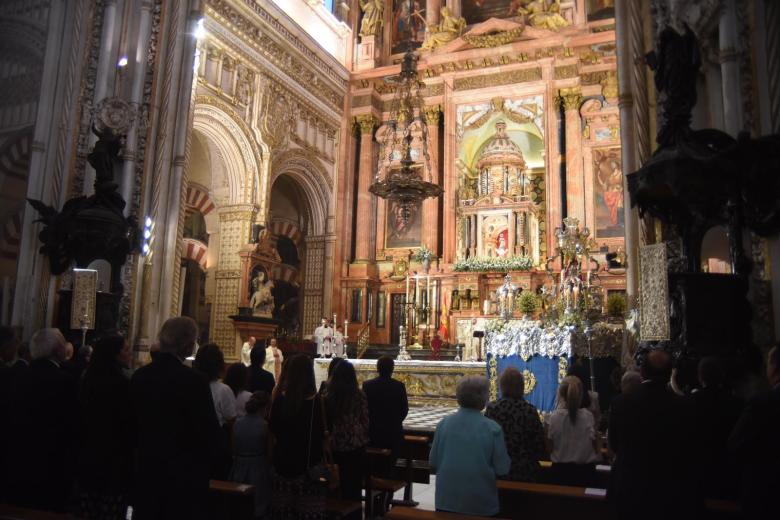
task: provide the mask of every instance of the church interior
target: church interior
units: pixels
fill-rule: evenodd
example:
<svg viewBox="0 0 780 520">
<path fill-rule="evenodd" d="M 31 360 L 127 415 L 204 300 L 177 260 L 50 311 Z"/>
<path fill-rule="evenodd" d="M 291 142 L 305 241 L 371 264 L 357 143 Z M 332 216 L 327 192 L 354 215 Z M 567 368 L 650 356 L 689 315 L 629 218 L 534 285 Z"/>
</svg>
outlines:
<svg viewBox="0 0 780 520">
<path fill-rule="evenodd" d="M 170 347 L 169 320 L 185 316 L 197 332 L 182 364 L 202 372 L 209 354 L 221 358 L 222 374 L 211 379 L 213 406 L 237 447 L 237 422 L 223 422 L 214 381 L 227 383 L 233 366 L 246 365 L 251 387 L 259 349 L 272 377 L 267 416 L 273 435 L 277 395 L 294 394 L 284 376 L 297 358 L 306 358 L 324 404 L 340 363 L 348 363 L 363 399 L 383 362 L 405 389 L 402 439 L 392 446 L 363 446 L 357 499 L 351 493 L 351 461 L 333 443 L 341 475 L 314 517 L 278 513 L 276 482 L 268 487 L 268 510 L 261 511 L 261 483 L 210 477 L 207 506 L 192 515 L 206 518 L 373 518 L 446 520 L 460 517 L 555 518 L 572 513 L 589 518 L 656 518 L 642 508 L 655 492 L 684 518 L 770 518 L 779 467 L 780 365 L 780 2 L 764 0 L 2 0 L 0 9 L 0 219 L 0 412 L 13 426 L 0 436 L 0 466 L 13 467 L 8 450 L 34 418 L 16 399 L 29 382 L 15 367 L 37 362 L 43 332 L 57 329 L 70 354 L 56 363 L 82 387 L 105 338 L 122 338 L 129 354 L 123 371 L 130 385 Z M 440 438 L 466 406 L 463 393 L 484 380 L 488 422 L 493 404 L 509 398 L 511 377 L 520 377 L 519 399 L 535 411 L 544 438 L 534 479 L 511 478 L 517 463 L 504 425 L 512 469 L 490 475 L 496 509 L 459 508 Z M 35 477 L 11 469 L 0 471 L 0 518 L 133 518 L 181 518 L 182 510 L 151 515 L 140 491 L 114 516 L 87 507 L 77 478 L 59 503 L 16 500 L 13 481 L 35 483 Z M 553 433 L 567 406 L 573 384 L 591 407 L 591 439 L 599 444 L 586 479 L 577 477 Z M 655 448 L 632 460 L 627 443 L 634 430 L 639 442 L 665 444 L 671 474 L 687 458 L 694 472 L 718 474 L 692 484 L 679 475 L 633 480 L 628 466 L 644 464 Z M 633 378 L 666 384 L 656 408 L 634 421 L 625 382 Z M 689 428 L 663 429 L 678 414 L 697 418 Z M 123 450 L 141 457 L 142 441 Z M 309 458 L 316 406 L 311 404 Z"/>
</svg>

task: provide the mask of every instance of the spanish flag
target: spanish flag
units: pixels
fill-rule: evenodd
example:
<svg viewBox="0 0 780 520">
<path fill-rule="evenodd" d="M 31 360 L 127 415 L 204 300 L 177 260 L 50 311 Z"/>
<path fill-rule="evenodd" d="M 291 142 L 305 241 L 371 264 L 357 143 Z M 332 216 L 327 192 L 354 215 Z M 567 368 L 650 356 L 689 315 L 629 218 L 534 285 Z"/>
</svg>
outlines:
<svg viewBox="0 0 780 520">
<path fill-rule="evenodd" d="M 448 321 L 448 313 L 447 306 L 445 298 L 442 298 L 442 305 L 440 313 L 440 326 L 438 331 L 439 335 L 443 342 L 448 342 L 449 336 L 447 323 Z"/>
</svg>

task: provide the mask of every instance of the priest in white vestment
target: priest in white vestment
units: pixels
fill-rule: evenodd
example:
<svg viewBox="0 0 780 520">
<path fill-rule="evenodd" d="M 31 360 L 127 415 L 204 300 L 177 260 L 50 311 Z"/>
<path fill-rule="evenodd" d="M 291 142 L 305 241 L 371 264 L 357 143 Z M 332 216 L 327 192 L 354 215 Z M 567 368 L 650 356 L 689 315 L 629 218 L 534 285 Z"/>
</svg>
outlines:
<svg viewBox="0 0 780 520">
<path fill-rule="evenodd" d="M 331 354 L 331 348 L 333 340 L 333 330 L 330 326 L 327 318 L 322 318 L 320 326 L 315 329 L 313 337 L 317 345 L 317 353 L 318 357 L 324 357 Z"/>
</svg>

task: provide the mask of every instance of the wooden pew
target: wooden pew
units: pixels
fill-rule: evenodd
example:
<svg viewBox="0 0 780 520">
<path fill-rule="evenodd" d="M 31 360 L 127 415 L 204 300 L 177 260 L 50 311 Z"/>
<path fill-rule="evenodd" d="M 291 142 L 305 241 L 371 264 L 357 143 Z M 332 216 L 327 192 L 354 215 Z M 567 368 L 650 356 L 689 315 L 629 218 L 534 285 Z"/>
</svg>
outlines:
<svg viewBox="0 0 780 520">
<path fill-rule="evenodd" d="M 575 487 L 499 480 L 497 483 L 501 508 L 501 516 L 514 519 L 543 518 L 562 518 L 566 515 L 576 515 L 577 520 L 609 520 L 617 518 L 612 506 L 607 502 L 605 489 Z M 704 503 L 703 518 L 709 520 L 741 519 L 741 512 L 738 504 L 730 501 L 707 499 Z"/>
<path fill-rule="evenodd" d="M 77 517 L 67 514 L 56 513 L 31 509 L 8 505 L 0 504 L 0 520 L 75 520 Z"/>
<path fill-rule="evenodd" d="M 357 501 L 351 501 L 328 497 L 325 504 L 325 513 L 328 518 L 343 518 L 350 514 L 360 510 L 362 507 L 362 503 Z"/>
<path fill-rule="evenodd" d="M 615 518 L 614 512 L 606 500 L 604 490 L 591 492 L 585 488 L 499 480 L 497 482 L 501 507 L 501 516 L 509 518 L 563 518 L 567 516 L 575 517 L 581 520 L 590 519 L 609 520 Z"/>
<path fill-rule="evenodd" d="M 473 516 L 442 512 L 432 511 L 400 506 L 392 508 L 385 517 L 390 520 L 484 520 L 484 517 Z"/>
<path fill-rule="evenodd" d="M 401 456 L 397 464 L 397 468 L 402 471 L 404 481 L 405 481 L 403 501 L 393 501 L 393 505 L 413 506 L 419 505 L 413 499 L 413 482 L 426 484 L 430 483 L 430 468 L 428 462 L 430 450 L 430 438 L 427 436 L 413 435 L 404 435 L 404 440 L 401 451 Z"/>
<path fill-rule="evenodd" d="M 254 517 L 254 503 L 255 489 L 253 485 L 242 484 L 226 481 L 214 480 L 210 480 L 209 485 L 210 497 L 210 510 L 211 518 L 218 520 L 252 520 Z"/>
<path fill-rule="evenodd" d="M 389 464 L 388 458 L 393 454 L 389 449 L 375 448 L 370 447 L 366 449 L 366 454 L 368 459 L 367 470 L 364 480 L 365 498 L 366 503 L 365 508 L 365 518 L 372 518 L 377 515 L 376 513 L 384 514 L 392 498 L 396 491 L 403 489 L 405 485 L 405 481 L 377 477 L 373 470 L 376 466 Z M 381 498 L 381 506 L 378 511 L 373 510 L 377 498 Z"/>
</svg>

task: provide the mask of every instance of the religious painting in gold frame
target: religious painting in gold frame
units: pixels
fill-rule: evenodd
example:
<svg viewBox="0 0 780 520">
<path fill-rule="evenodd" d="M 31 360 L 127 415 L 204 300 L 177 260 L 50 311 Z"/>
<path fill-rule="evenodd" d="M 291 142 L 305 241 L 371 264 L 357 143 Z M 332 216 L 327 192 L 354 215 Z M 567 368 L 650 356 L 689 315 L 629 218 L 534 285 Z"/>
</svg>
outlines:
<svg viewBox="0 0 780 520">
<path fill-rule="evenodd" d="M 417 48 L 421 45 L 425 38 L 425 24 L 424 20 L 425 12 L 425 2 L 420 0 L 412 0 L 412 15 L 410 21 L 409 14 L 409 10 L 410 4 L 409 0 L 393 0 L 392 6 L 393 8 L 391 16 L 391 37 L 392 43 L 391 54 L 399 54 L 405 52 L 410 41 L 412 42 L 412 48 Z"/>
<path fill-rule="evenodd" d="M 380 291 L 377 293 L 376 316 L 376 328 L 384 328 L 386 321 L 386 294 L 384 291 Z"/>
<path fill-rule="evenodd" d="M 387 205 L 385 239 L 385 249 L 402 248 L 409 248 L 420 247 L 422 242 L 422 204 L 420 203 L 411 207 L 411 213 L 407 221 L 404 223 L 401 217 L 401 207 L 396 201 L 388 201 Z"/>
<path fill-rule="evenodd" d="M 595 235 L 597 239 L 608 238 L 620 238 L 625 235 L 624 212 L 623 174 L 620 147 L 611 147 L 607 148 L 594 148 L 592 154 L 594 207 Z"/>
<path fill-rule="evenodd" d="M 509 18 L 517 16 L 517 11 L 521 3 L 517 0 L 461 0 L 461 13 L 469 25 L 474 24 L 481 23 L 491 18 Z"/>
</svg>

